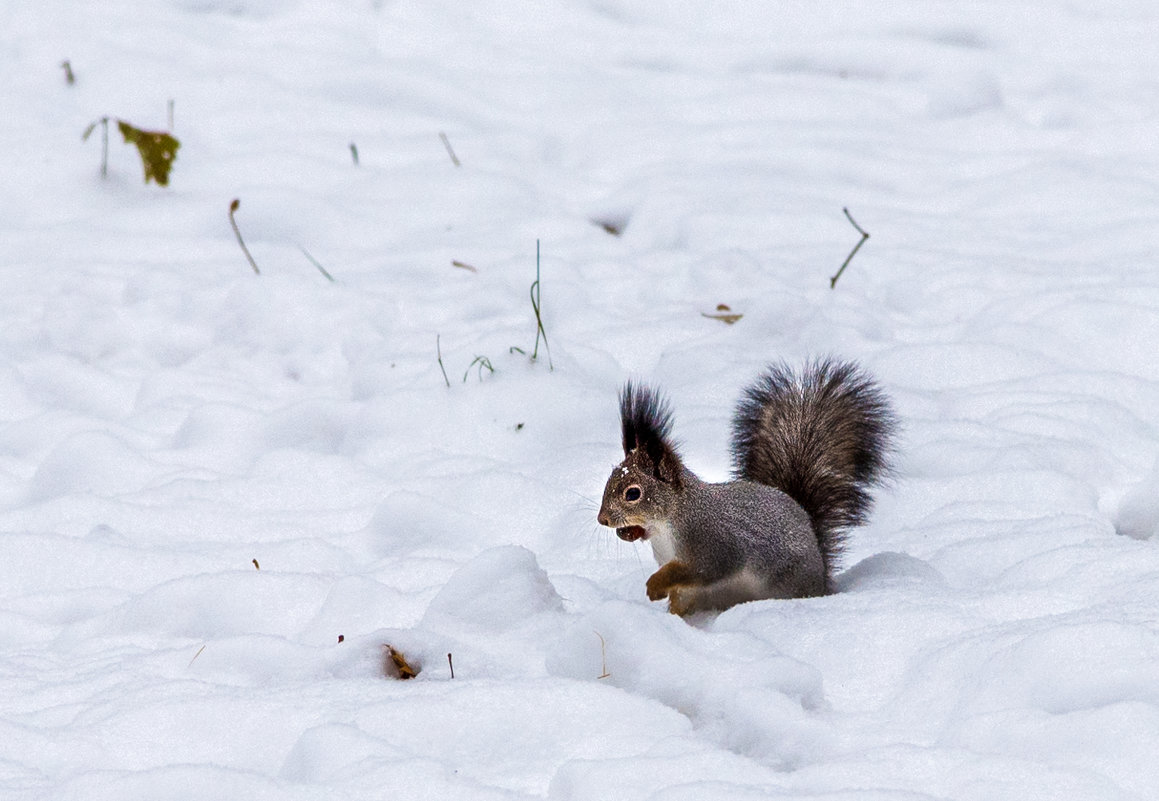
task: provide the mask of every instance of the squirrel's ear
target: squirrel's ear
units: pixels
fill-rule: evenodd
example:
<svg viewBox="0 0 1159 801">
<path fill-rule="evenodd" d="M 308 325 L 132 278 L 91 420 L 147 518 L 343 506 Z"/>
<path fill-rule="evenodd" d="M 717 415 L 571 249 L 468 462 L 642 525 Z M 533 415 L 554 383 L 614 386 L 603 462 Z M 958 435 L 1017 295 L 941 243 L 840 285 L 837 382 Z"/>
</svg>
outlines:
<svg viewBox="0 0 1159 801">
<path fill-rule="evenodd" d="M 626 457 L 636 451 L 641 468 L 646 470 L 659 480 L 672 484 L 679 484 L 682 468 L 682 464 L 671 438 L 672 416 L 671 410 L 661 396 L 646 386 L 636 386 L 630 380 L 620 393 L 620 406 L 623 446 Z"/>
<path fill-rule="evenodd" d="M 682 464 L 678 456 L 672 447 L 665 443 L 659 454 L 654 455 L 655 465 L 654 475 L 659 480 L 678 488 L 681 483 Z"/>
</svg>

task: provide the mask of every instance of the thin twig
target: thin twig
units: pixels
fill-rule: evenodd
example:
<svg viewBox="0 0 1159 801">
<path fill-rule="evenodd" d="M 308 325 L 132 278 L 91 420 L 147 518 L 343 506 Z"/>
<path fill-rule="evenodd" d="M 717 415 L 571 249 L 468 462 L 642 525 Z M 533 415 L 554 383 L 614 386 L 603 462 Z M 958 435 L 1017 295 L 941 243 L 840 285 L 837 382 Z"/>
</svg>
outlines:
<svg viewBox="0 0 1159 801">
<path fill-rule="evenodd" d="M 530 293 L 531 301 L 537 324 L 537 329 L 535 345 L 531 358 L 534 362 L 537 358 L 539 341 L 542 336 L 549 363 L 549 370 L 554 370 L 545 329 L 542 322 L 540 300 L 540 240 L 537 239 L 536 279 L 531 286 Z"/>
<path fill-rule="evenodd" d="M 68 85 L 75 85 L 75 76 L 69 60 L 64 60 L 60 65 L 63 69 L 65 73 L 65 78 Z"/>
<path fill-rule="evenodd" d="M 452 147 L 446 134 L 440 131 L 439 135 L 448 153 L 452 162 L 455 167 L 460 167 L 461 164 Z"/>
<path fill-rule="evenodd" d="M 453 666 L 452 655 L 453 654 L 449 653 L 447 655 L 448 662 L 450 669 L 450 676 L 453 680 L 455 677 Z"/>
<path fill-rule="evenodd" d="M 201 654 L 205 650 L 207 646 L 203 644 L 190 661 L 188 666 L 191 667 L 193 663 Z"/>
<path fill-rule="evenodd" d="M 299 244 L 297 246 L 300 251 L 321 273 L 321 274 L 331 282 L 335 282 L 334 278 L 304 247 Z"/>
<path fill-rule="evenodd" d="M 437 355 L 437 360 L 445 382 L 448 389 L 451 386 L 442 360 L 441 353 L 440 335 L 437 335 L 436 339 Z"/>
<path fill-rule="evenodd" d="M 830 278 L 831 289 L 834 289 L 837 281 L 858 251 L 870 235 L 860 227 L 852 217 L 847 207 L 842 210 L 849 221 L 857 231 L 861 234 L 861 238 L 853 248 L 835 275 Z"/>
<path fill-rule="evenodd" d="M 235 233 L 238 242 L 255 274 L 260 275 L 260 271 L 248 249 L 245 244 L 235 219 L 234 215 L 240 205 L 240 200 L 235 198 L 231 203 L 229 209 L 229 219 Z"/>
<path fill-rule="evenodd" d="M 360 163 L 358 150 L 356 144 L 352 141 L 349 146 L 352 156 L 354 166 L 359 166 Z"/>
<path fill-rule="evenodd" d="M 607 671 L 606 660 L 606 642 L 603 636 L 597 631 L 594 632 L 601 642 L 601 661 L 602 673 L 596 678 L 601 679 L 609 678 L 611 674 Z"/>
<path fill-rule="evenodd" d="M 478 272 L 477 268 L 470 264 L 457 260 L 452 260 L 452 266 L 469 271 L 473 273 L 477 273 Z"/>
</svg>

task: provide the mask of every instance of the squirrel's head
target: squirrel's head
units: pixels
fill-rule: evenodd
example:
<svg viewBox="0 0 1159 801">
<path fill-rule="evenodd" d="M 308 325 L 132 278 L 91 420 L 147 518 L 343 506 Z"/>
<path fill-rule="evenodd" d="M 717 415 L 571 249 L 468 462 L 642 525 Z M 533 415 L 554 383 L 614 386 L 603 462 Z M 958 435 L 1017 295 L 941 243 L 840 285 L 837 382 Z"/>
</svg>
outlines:
<svg viewBox="0 0 1159 801">
<path fill-rule="evenodd" d="M 671 412 L 662 398 L 647 387 L 637 387 L 629 381 L 620 394 L 621 422 L 625 460 L 613 469 L 606 485 L 598 518 L 599 524 L 617 529 L 617 535 L 628 541 L 646 539 L 653 524 L 669 520 L 675 512 L 681 490 L 683 467 L 670 436 Z"/>
<path fill-rule="evenodd" d="M 599 524 L 616 529 L 617 536 L 627 541 L 647 539 L 655 524 L 670 520 L 678 502 L 679 472 L 674 476 L 657 471 L 646 453 L 634 452 L 613 469 L 605 487 L 598 518 Z"/>
</svg>

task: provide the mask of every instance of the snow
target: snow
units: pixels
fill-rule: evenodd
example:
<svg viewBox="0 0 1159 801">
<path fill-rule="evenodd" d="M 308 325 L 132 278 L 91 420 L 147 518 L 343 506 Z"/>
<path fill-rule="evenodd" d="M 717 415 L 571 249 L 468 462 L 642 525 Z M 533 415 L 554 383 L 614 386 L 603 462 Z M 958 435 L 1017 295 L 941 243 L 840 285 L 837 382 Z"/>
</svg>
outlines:
<svg viewBox="0 0 1159 801">
<path fill-rule="evenodd" d="M 879 3 L 495 2 L 180 0 L 45 1 L 0 8 L 5 103 L 0 367 L 0 797 L 18 799 L 703 799 L 1149 799 L 1159 794 L 1159 279 L 1155 274 L 1159 10 L 1139 0 L 1089 5 L 1046 0 L 968 6 L 888 0 Z M 594 520 L 604 480 L 618 459 L 617 388 L 630 376 L 665 387 L 688 464 L 707 480 L 725 478 L 730 405 L 764 363 L 832 353 L 859 361 L 882 382 L 905 424 L 895 481 L 851 541 L 837 595 L 746 604 L 686 623 L 644 598 L 651 549 L 622 542 Z M 168 188 L 144 184 L 138 154 L 111 130 L 106 178 L 100 177 L 100 131 L 82 143 L 84 128 L 105 115 L 165 130 L 170 99 L 179 150 Z M 549 366 L 529 298 L 537 243 Z M 412 682 L 384 677 L 387 644 L 420 669 Z M 833 290 L 828 282 L 858 239 L 842 207 L 871 235 Z M 226 215 L 237 197 L 237 222 L 262 274 L 245 263 Z M 734 326 L 705 318 L 721 303 L 743 316 Z"/>
</svg>

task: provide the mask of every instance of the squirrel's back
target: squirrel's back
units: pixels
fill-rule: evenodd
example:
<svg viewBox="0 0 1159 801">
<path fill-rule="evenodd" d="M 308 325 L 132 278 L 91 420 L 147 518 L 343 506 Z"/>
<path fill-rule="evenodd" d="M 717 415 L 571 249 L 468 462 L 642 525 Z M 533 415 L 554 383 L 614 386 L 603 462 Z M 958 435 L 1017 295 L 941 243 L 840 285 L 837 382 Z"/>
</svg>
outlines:
<svg viewBox="0 0 1159 801">
<path fill-rule="evenodd" d="M 743 394 L 733 418 L 733 463 L 736 477 L 777 487 L 799 503 L 812 521 L 824 564 L 827 586 L 841 552 L 845 530 L 864 522 L 873 503 L 869 489 L 889 475 L 888 459 L 898 424 L 886 397 L 869 376 L 852 363 L 823 360 L 809 364 L 799 373 L 783 363 L 769 367 Z"/>
</svg>

